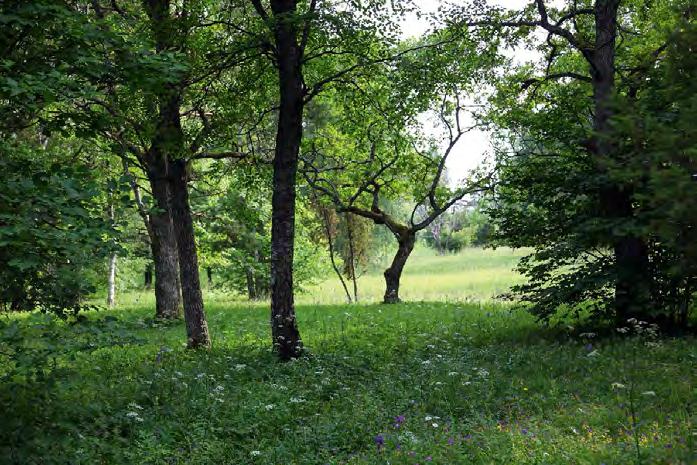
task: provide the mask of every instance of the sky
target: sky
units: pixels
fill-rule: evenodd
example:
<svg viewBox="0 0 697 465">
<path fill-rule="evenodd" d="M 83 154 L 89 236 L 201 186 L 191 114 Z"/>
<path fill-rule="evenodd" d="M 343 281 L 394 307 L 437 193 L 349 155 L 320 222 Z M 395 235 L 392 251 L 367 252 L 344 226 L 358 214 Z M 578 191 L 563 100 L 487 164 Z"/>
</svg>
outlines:
<svg viewBox="0 0 697 465">
<path fill-rule="evenodd" d="M 483 162 L 491 147 L 488 135 L 485 131 L 475 129 L 464 135 L 449 157 L 447 167 L 449 182 L 453 187 L 473 169 Z M 424 19 L 419 19 L 414 15 L 409 15 L 402 24 L 402 34 L 405 38 L 421 36 L 428 31 L 430 24 Z M 531 0 L 489 0 L 490 4 L 512 9 L 520 9 L 529 4 Z M 516 62 L 525 62 L 536 58 L 535 52 L 527 49 L 518 49 L 507 52 Z M 422 119 L 425 131 L 436 138 L 442 136 L 442 130 L 425 115 Z M 424 13 L 435 12 L 443 1 L 439 0 L 418 0 L 418 4 Z M 447 3 L 460 3 L 462 0 L 451 0 Z"/>
</svg>

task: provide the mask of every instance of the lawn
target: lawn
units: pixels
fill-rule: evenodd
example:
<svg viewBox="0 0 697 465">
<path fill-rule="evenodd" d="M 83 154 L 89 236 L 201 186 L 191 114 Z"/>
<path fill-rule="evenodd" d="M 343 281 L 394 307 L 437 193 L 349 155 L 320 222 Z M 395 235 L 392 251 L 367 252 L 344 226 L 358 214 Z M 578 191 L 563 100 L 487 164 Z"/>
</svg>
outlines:
<svg viewBox="0 0 697 465">
<path fill-rule="evenodd" d="M 490 302 L 419 302 L 396 305 L 319 305 L 306 302 L 298 306 L 299 323 L 309 354 L 301 360 L 279 364 L 269 350 L 267 304 L 251 304 L 209 294 L 207 308 L 214 348 L 207 352 L 193 352 L 183 349 L 184 324 L 160 325 L 150 319 L 153 312 L 151 297 L 133 296 L 117 310 L 87 314 L 87 321 L 67 324 L 36 315 L 5 318 L 2 341 L 24 341 L 35 366 L 43 360 L 36 351 L 44 343 L 53 343 L 61 354 L 45 359 L 43 377 L 0 363 L 0 409 L 0 462 L 23 464 L 43 463 L 214 464 L 362 464 L 562 464 L 697 463 L 697 345 L 693 338 L 662 339 L 610 335 L 591 337 L 576 327 L 545 328 L 509 304 Z M 424 283 L 428 291 L 418 296 L 416 284 L 404 295 L 425 301 L 444 289 L 456 290 L 457 275 L 477 277 L 477 262 L 487 265 L 482 274 L 497 275 L 492 264 L 506 260 L 481 251 L 443 258 L 425 256 L 411 268 L 405 282 Z M 498 285 L 485 280 L 482 288 L 451 295 L 475 298 L 499 293 Z M 442 288 L 435 288 L 440 271 L 449 278 Z"/>
</svg>

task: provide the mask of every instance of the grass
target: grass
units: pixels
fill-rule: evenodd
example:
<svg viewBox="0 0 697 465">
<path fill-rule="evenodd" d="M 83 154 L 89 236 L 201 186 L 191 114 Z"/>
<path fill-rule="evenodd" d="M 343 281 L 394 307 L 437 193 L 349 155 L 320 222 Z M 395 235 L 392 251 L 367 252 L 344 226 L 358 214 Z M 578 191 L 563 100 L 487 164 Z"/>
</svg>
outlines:
<svg viewBox="0 0 697 465">
<path fill-rule="evenodd" d="M 432 249 L 417 246 L 405 268 L 401 283 L 400 296 L 406 301 L 454 302 L 479 301 L 487 301 L 508 291 L 511 285 L 522 282 L 522 278 L 513 270 L 518 260 L 526 251 L 515 251 L 505 248 L 495 250 L 467 249 L 456 255 L 439 256 Z M 308 292 L 300 296 L 299 302 L 311 304 L 328 303 L 338 304 L 346 302 L 345 294 L 337 277 L 332 275 L 325 281 L 309 288 Z M 373 272 L 358 278 L 359 300 L 369 303 L 381 301 L 385 288 L 385 283 L 381 272 Z"/>
<path fill-rule="evenodd" d="M 269 350 L 267 305 L 231 301 L 219 295 L 208 296 L 207 312 L 215 346 L 208 352 L 191 352 L 182 348 L 184 324 L 161 325 L 152 321 L 152 300 L 134 296 L 118 310 L 89 314 L 87 321 L 69 324 L 34 315 L 6 320 L 0 343 L 12 340 L 30 362 L 45 364 L 44 377 L 23 369 L 1 362 L 0 409 L 0 463 L 42 463 L 233 464 L 354 464 L 564 464 L 697 463 L 697 345 L 693 338 L 665 339 L 656 344 L 636 337 L 583 338 L 575 328 L 541 328 L 528 315 L 503 304 L 423 302 L 396 305 L 299 305 L 297 317 L 310 355 L 292 363 L 278 364 Z M 40 358 L 41 341 L 57 345 L 53 356 Z M 427 257 L 413 269 L 438 269 L 437 259 Z"/>
</svg>

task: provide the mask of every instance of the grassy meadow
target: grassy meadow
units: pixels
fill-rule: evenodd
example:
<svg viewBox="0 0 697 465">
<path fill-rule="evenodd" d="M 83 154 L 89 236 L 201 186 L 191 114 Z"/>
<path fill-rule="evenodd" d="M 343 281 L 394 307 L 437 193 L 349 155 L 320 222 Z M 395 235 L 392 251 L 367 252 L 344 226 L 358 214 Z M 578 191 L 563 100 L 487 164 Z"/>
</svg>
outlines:
<svg viewBox="0 0 697 465">
<path fill-rule="evenodd" d="M 487 301 L 507 292 L 512 284 L 520 283 L 522 279 L 514 270 L 518 260 L 526 252 L 502 248 L 494 250 L 489 249 L 469 248 L 456 255 L 438 255 L 433 249 L 417 245 L 405 268 L 401 282 L 400 297 L 406 301 L 454 302 L 479 301 Z M 332 273 L 328 279 L 308 289 L 306 293 L 299 295 L 299 303 L 342 303 L 346 301 L 345 294 L 337 277 Z M 385 289 L 384 279 L 379 269 L 367 274 L 361 275 L 358 280 L 359 300 L 368 303 L 381 302 Z"/>
<path fill-rule="evenodd" d="M 210 351 L 195 352 L 184 350 L 184 323 L 164 325 L 152 320 L 153 298 L 143 294 L 124 296 L 118 309 L 89 313 L 86 320 L 67 324 L 42 315 L 5 316 L 3 341 L 18 340 L 14 349 L 43 369 L 37 372 L 10 365 L 0 345 L 0 464 L 226 464 L 243 465 L 506 464 L 697 464 L 697 345 L 693 337 L 653 340 L 649 334 L 627 337 L 612 331 L 596 337 L 572 326 L 544 328 L 524 312 L 491 298 L 519 279 L 511 270 L 516 255 L 510 251 L 472 251 L 442 258 L 419 251 L 406 271 L 402 297 L 413 301 L 389 307 L 371 302 L 382 294 L 380 274 L 362 277 L 360 290 L 367 303 L 346 306 L 333 277 L 299 298 L 298 317 L 308 356 L 282 365 L 270 351 L 267 304 L 239 301 L 220 294 L 207 294 L 207 314 L 214 345 Z M 50 357 L 41 349 L 53 345 Z"/>
</svg>

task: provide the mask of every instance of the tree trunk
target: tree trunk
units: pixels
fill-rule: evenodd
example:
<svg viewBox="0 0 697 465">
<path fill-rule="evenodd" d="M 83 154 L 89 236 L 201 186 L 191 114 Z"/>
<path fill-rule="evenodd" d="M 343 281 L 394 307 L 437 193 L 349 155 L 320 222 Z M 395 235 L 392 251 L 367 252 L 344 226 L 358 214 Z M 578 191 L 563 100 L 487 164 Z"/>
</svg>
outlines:
<svg viewBox="0 0 697 465">
<path fill-rule="evenodd" d="M 591 69 L 595 108 L 594 121 L 594 151 L 601 173 L 607 176 L 605 185 L 601 187 L 600 196 L 601 209 L 606 217 L 622 222 L 631 218 L 633 214 L 631 187 L 618 185 L 610 177 L 608 169 L 613 163 L 615 148 L 612 142 L 611 120 L 615 81 L 615 59 L 619 0 L 595 0 L 595 47 Z M 616 276 L 615 289 L 615 316 L 618 324 L 624 324 L 628 318 L 642 314 L 649 304 L 648 296 L 649 292 L 648 251 L 645 241 L 635 235 L 626 233 L 613 239 Z"/>
<path fill-rule="evenodd" d="M 400 280 L 405 265 L 415 245 L 416 238 L 415 233 L 410 232 L 398 237 L 398 250 L 389 268 L 384 273 L 386 285 L 386 289 L 383 302 L 386 304 L 392 304 L 400 302 L 399 294 Z"/>
<path fill-rule="evenodd" d="M 108 278 L 108 284 L 107 305 L 109 308 L 113 308 L 115 304 L 116 277 L 116 273 L 117 257 L 116 253 L 112 253 L 109 263 Z"/>
<path fill-rule="evenodd" d="M 110 255 L 108 274 L 108 278 L 107 305 L 109 308 L 113 308 L 115 304 L 116 269 L 117 261 L 117 256 L 115 251 Z M 109 217 L 113 227 L 115 220 L 115 209 L 113 203 L 109 205 Z"/>
<path fill-rule="evenodd" d="M 346 295 L 348 303 L 352 303 L 352 298 L 342 273 L 337 264 L 335 259 L 333 235 L 332 226 L 329 209 L 320 205 L 319 207 L 318 207 L 322 214 L 324 229 L 328 242 L 329 253 L 332 266 L 335 272 L 338 277 Z"/>
<path fill-rule="evenodd" d="M 153 276 L 152 264 L 147 264 L 144 271 L 144 288 L 149 290 L 152 286 Z"/>
<path fill-rule="evenodd" d="M 245 272 L 246 276 L 246 280 L 248 295 L 248 300 L 256 300 L 257 296 L 255 285 L 255 279 L 253 267 L 247 266 Z"/>
<path fill-rule="evenodd" d="M 296 358 L 302 354 L 303 346 L 297 324 L 294 306 L 293 283 L 293 266 L 294 248 L 296 180 L 299 150 L 302 137 L 302 120 L 304 108 L 303 78 L 301 72 L 301 52 L 298 42 L 297 19 L 295 15 L 297 0 L 271 0 L 271 6 L 276 22 L 274 29 L 279 77 L 280 102 L 273 171 L 271 262 L 271 315 L 272 341 L 274 349 L 281 360 Z"/>
<path fill-rule="evenodd" d="M 151 247 L 154 262 L 155 276 L 156 319 L 176 319 L 181 316 L 182 304 L 180 294 L 179 269 L 177 245 L 170 213 L 169 190 L 166 167 L 160 159 L 160 170 L 151 165 L 148 171 L 152 194 L 156 204 L 156 210 L 150 213 Z"/>
<path fill-rule="evenodd" d="M 358 295 L 358 291 L 356 271 L 355 262 L 356 264 L 355 253 L 355 247 L 353 229 L 353 223 L 354 219 L 351 215 L 347 213 L 346 216 L 347 231 L 349 246 L 349 271 L 353 286 L 354 302 L 359 303 Z"/>
<path fill-rule="evenodd" d="M 198 262 L 193 223 L 188 197 L 188 176 L 186 159 L 170 160 L 170 180 L 172 188 L 171 208 L 179 255 L 179 263 L 184 311 L 187 333 L 187 343 L 189 348 L 210 347 L 211 343 L 204 308 L 200 282 Z"/>
</svg>

